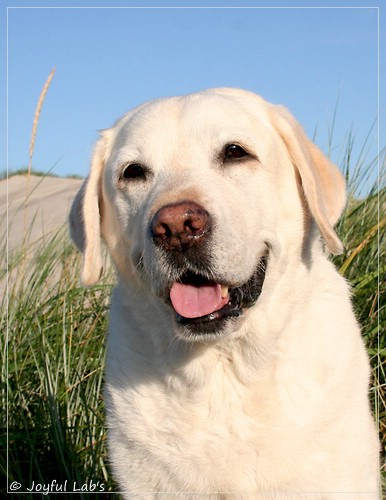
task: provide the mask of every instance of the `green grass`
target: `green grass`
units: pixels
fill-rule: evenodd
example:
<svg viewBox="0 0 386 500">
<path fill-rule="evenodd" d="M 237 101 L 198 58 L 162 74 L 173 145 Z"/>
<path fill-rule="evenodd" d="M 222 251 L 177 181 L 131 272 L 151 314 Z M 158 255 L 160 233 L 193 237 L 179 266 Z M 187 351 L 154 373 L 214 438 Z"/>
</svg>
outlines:
<svg viewBox="0 0 386 500">
<path fill-rule="evenodd" d="M 8 410 L 2 414 L 1 453 L 1 470 L 6 473 L 6 456 L 8 451 L 8 468 L 9 482 L 18 481 L 25 487 L 29 487 L 33 480 L 48 483 L 55 478 L 61 484 L 67 479 L 69 484 L 83 485 L 91 481 L 104 483 L 106 491 L 112 488 L 106 465 L 105 434 L 102 390 L 104 357 L 104 343 L 107 326 L 107 313 L 111 276 L 106 276 L 104 283 L 87 291 L 79 285 L 80 258 L 68 239 L 66 231 L 60 231 L 48 241 L 43 241 L 29 252 L 29 258 L 24 252 L 10 256 L 9 268 L 11 285 L 7 295 L 3 299 L 0 321 L 2 333 L 8 328 L 8 347 L 3 334 L 1 349 L 2 380 L 9 382 L 1 387 L 1 407 Z M 8 416 L 8 444 L 6 440 L 6 420 Z M 8 297 L 8 319 L 6 315 L 6 301 Z M 5 494 L 4 484 L 1 491 Z"/>
<path fill-rule="evenodd" d="M 113 278 L 108 273 L 99 285 L 87 290 L 79 285 L 80 257 L 68 240 L 67 231 L 63 230 L 31 247 L 20 249 L 7 257 L 4 246 L 1 256 L 1 282 L 4 283 L 7 263 L 10 279 L 10 289 L 3 296 L 0 319 L 2 335 L 0 340 L 2 381 L 0 393 L 2 407 L 0 445 L 0 464 L 3 479 L 8 474 L 10 483 L 15 480 L 22 484 L 22 492 L 34 482 L 48 483 L 54 479 L 59 483 L 77 484 L 104 483 L 106 491 L 112 491 L 113 485 L 106 460 L 106 434 L 102 391 L 108 304 Z M 371 165 L 361 161 L 357 169 L 350 168 L 350 148 L 342 163 L 346 173 L 352 172 L 350 201 L 337 229 L 346 247 L 345 253 L 333 259 L 341 272 L 353 284 L 353 299 L 356 313 L 363 326 L 363 332 L 373 369 L 371 403 L 379 422 L 383 452 L 386 444 L 385 379 L 385 305 L 381 298 L 385 296 L 385 283 L 378 278 L 385 275 L 384 252 L 384 230 L 377 231 L 386 224 L 383 218 L 386 191 L 375 186 L 366 197 L 360 199 L 355 195 Z M 117 498 L 113 493 L 103 493 L 98 498 Z M 0 494 L 6 495 L 5 479 L 0 488 Z M 19 492 L 18 498 L 30 498 Z M 81 498 L 91 498 L 86 494 L 80 494 Z"/>
<path fill-rule="evenodd" d="M 0 171 L 0 180 L 4 180 L 10 177 L 17 175 L 31 175 L 39 177 L 60 177 L 51 171 L 52 170 L 44 171 L 36 169 L 32 169 L 30 173 L 28 167 L 24 167 L 26 168 L 21 168 L 16 170 L 8 171 Z M 65 176 L 65 178 L 74 179 L 85 179 L 81 176 L 76 174 L 70 174 Z"/>
<path fill-rule="evenodd" d="M 10 171 L 1 171 L 0 174 L 0 180 L 4 180 L 10 177 L 17 175 L 28 175 L 28 167 L 24 167 L 26 168 L 21 168 L 16 170 Z M 46 172 L 39 170 L 33 169 L 30 173 L 30 175 L 32 175 L 40 177 L 47 177 L 45 176 L 53 177 L 57 177 L 56 175 L 50 172 Z"/>
</svg>

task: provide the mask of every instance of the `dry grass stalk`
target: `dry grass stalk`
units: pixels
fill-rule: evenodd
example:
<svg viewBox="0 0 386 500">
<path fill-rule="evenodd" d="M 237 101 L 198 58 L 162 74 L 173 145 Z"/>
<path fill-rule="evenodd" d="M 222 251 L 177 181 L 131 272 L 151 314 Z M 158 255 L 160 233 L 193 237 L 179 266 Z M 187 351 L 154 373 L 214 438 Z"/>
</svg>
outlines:
<svg viewBox="0 0 386 500">
<path fill-rule="evenodd" d="M 39 98 L 35 113 L 34 118 L 31 136 L 29 152 L 29 158 L 28 175 L 30 175 L 32 167 L 32 159 L 35 145 L 35 141 L 36 133 L 41 111 L 44 100 L 47 92 L 50 85 L 56 69 L 54 66 L 47 79 L 39 97 Z"/>
<path fill-rule="evenodd" d="M 28 232 L 27 229 L 27 219 L 28 200 L 30 188 L 30 177 L 32 169 L 32 161 L 35 144 L 36 133 L 42 107 L 46 94 L 50 85 L 56 69 L 54 66 L 48 77 L 40 94 L 39 98 L 35 112 L 31 136 L 29 151 L 29 160 L 27 176 L 26 183 L 26 187 L 24 205 L 24 226 L 23 231 L 24 241 L 23 248 L 26 248 L 26 241 Z M 24 260 L 21 265 L 20 274 L 23 275 L 24 273 Z"/>
</svg>

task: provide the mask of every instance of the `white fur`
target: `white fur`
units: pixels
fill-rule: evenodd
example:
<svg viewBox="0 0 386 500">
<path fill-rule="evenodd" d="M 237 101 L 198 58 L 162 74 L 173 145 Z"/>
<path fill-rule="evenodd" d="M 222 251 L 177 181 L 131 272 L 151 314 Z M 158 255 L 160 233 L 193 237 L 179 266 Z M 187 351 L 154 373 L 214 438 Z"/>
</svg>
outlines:
<svg viewBox="0 0 386 500">
<path fill-rule="evenodd" d="M 101 269 L 99 250 L 101 233 L 116 265 L 118 284 L 112 296 L 106 372 L 106 404 L 109 433 L 109 451 L 114 474 L 126 498 L 301 499 L 377 499 L 378 443 L 368 401 L 369 363 L 352 309 L 348 286 L 324 254 L 320 233 L 330 251 L 340 253 L 341 243 L 333 228 L 345 205 L 344 182 L 336 167 L 311 143 L 289 113 L 248 92 L 232 89 L 216 89 L 186 96 L 155 101 L 135 109 L 102 134 L 95 152 L 91 174 L 75 201 L 70 220 L 73 238 L 85 255 L 83 279 L 88 286 L 98 280 Z M 173 271 L 169 269 L 148 234 L 150 218 L 163 206 L 188 199 L 204 206 L 215 222 L 209 246 L 220 283 L 246 282 L 268 246 L 269 258 L 262 294 L 254 306 L 244 311 L 244 321 L 228 335 L 205 341 L 184 338 L 177 327 L 173 310 L 159 296 Z M 238 142 L 249 147 L 259 160 L 220 166 L 218 152 L 228 142 Z M 119 174 L 125 164 L 140 163 L 152 170 L 146 181 L 120 182 Z"/>
</svg>

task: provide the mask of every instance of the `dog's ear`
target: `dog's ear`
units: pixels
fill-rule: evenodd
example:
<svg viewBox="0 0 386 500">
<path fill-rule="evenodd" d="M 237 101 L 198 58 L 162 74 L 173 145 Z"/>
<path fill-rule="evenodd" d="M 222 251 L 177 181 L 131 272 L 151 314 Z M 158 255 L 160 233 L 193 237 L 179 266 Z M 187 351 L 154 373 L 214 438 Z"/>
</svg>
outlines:
<svg viewBox="0 0 386 500">
<path fill-rule="evenodd" d="M 271 120 L 282 139 L 289 153 L 292 163 L 298 171 L 301 179 L 302 188 L 311 214 L 316 222 L 330 252 L 334 254 L 339 254 L 343 252 L 343 245 L 333 228 L 339 219 L 346 203 L 346 194 L 344 177 L 335 165 L 329 161 L 325 155 L 308 139 L 303 129 L 290 113 L 281 106 L 272 106 Z"/>
<path fill-rule="evenodd" d="M 97 143 L 93 154 L 89 176 L 88 176 L 75 198 L 72 205 L 69 217 L 70 236 L 78 248 L 83 254 L 83 266 L 81 278 L 82 282 L 85 286 L 90 286 L 94 284 L 100 279 L 102 272 L 102 252 L 101 223 L 102 213 L 101 209 L 102 201 L 102 178 L 106 155 L 106 150 L 107 134 L 102 131 L 102 136 Z"/>
</svg>

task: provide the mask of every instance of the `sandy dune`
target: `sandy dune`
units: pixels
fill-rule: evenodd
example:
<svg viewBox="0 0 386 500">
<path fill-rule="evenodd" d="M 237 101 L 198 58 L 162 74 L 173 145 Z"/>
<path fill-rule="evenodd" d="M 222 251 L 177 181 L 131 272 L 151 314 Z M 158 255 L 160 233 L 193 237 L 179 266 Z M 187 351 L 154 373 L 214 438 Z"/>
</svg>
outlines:
<svg viewBox="0 0 386 500">
<path fill-rule="evenodd" d="M 0 230 L 1 240 L 4 241 L 8 228 L 8 247 L 10 251 L 17 248 L 22 242 L 25 234 L 29 234 L 28 242 L 33 242 L 53 231 L 57 230 L 65 224 L 72 201 L 82 182 L 81 180 L 64 178 L 31 176 L 15 175 L 6 180 L 0 181 Z"/>
<path fill-rule="evenodd" d="M 67 218 L 73 198 L 81 185 L 83 180 L 51 177 L 46 177 L 15 175 L 6 180 L 0 181 L 0 251 L 1 255 L 0 264 L 0 303 L 3 303 L 4 294 L 7 289 L 7 279 L 10 286 L 20 277 L 18 273 L 21 269 L 17 268 L 11 273 L 7 273 L 7 257 L 22 248 L 26 249 L 28 259 L 28 250 L 34 248 L 33 243 L 41 240 L 43 236 L 52 236 L 61 228 L 67 224 Z M 8 247 L 5 253 L 4 246 L 7 242 L 7 232 L 8 234 Z M 28 267 L 24 269 L 24 274 Z"/>
</svg>

